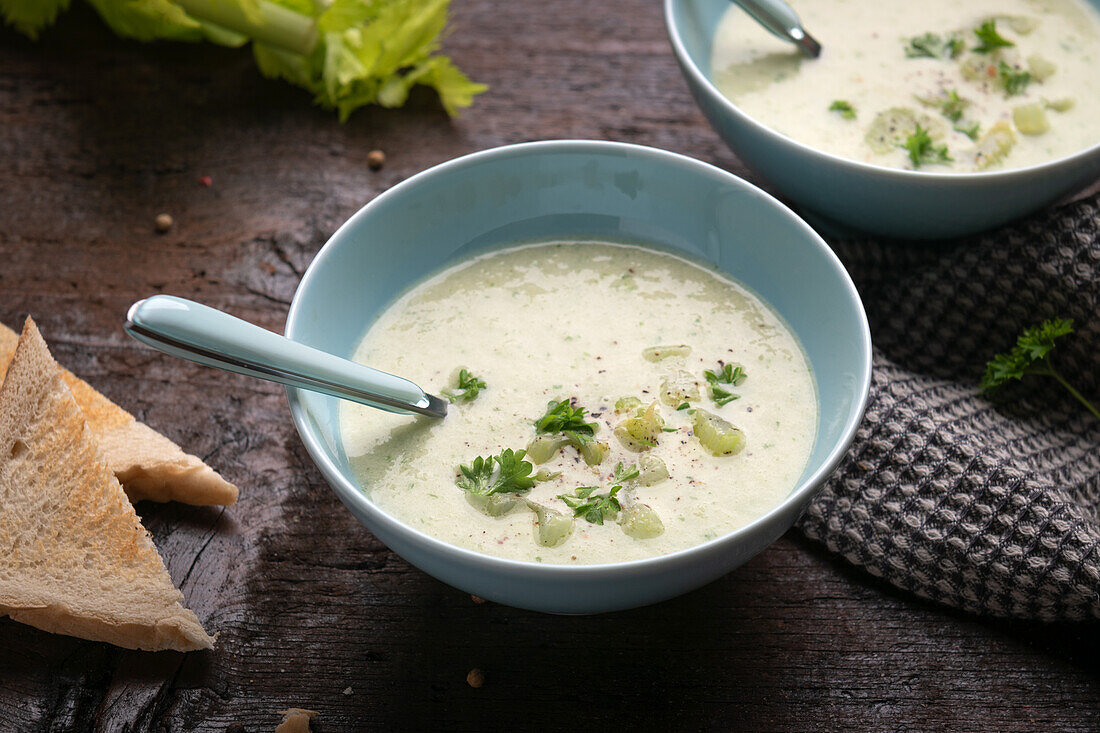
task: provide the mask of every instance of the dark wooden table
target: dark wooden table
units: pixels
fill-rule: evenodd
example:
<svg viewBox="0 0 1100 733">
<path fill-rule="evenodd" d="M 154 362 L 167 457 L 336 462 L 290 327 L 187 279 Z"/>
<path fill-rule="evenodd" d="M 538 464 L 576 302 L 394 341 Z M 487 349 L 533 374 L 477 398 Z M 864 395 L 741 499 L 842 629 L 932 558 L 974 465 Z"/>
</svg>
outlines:
<svg viewBox="0 0 1100 733">
<path fill-rule="evenodd" d="M 246 50 L 120 42 L 80 3 L 37 43 L 0 30 L 0 319 L 14 327 L 32 312 L 61 362 L 241 485 L 241 502 L 226 510 L 145 504 L 138 508 L 189 604 L 219 639 L 213 652 L 148 654 L 44 633 L 0 620 L 0 730 L 116 730 L 272 730 L 283 707 L 300 706 L 321 711 L 315 730 L 577 730 L 589 725 L 648 730 L 820 729 L 1100 730 L 1100 636 L 1097 625 L 1051 626 L 986 621 L 930 606 L 886 587 L 791 533 L 742 568 L 695 593 L 649 608 L 591 618 L 554 617 L 471 601 L 390 553 L 343 509 L 309 460 L 293 429 L 281 389 L 157 355 L 127 339 L 120 325 L 133 300 L 159 291 L 193 297 L 279 331 L 298 278 L 329 234 L 363 203 L 414 172 L 470 151 L 531 139 L 573 137 L 621 140 L 659 146 L 744 172 L 695 109 L 670 53 L 657 2 L 457 0 L 447 50 L 467 72 L 492 86 L 458 122 L 445 118 L 431 94 L 415 94 L 405 110 L 363 110 L 343 126 L 294 88 L 260 78 Z M 373 147 L 387 151 L 387 166 L 372 173 L 365 160 Z M 152 219 L 162 211 L 175 216 L 174 230 L 155 234 Z M 484 687 L 468 687 L 465 675 L 474 666 L 485 671 Z"/>
</svg>

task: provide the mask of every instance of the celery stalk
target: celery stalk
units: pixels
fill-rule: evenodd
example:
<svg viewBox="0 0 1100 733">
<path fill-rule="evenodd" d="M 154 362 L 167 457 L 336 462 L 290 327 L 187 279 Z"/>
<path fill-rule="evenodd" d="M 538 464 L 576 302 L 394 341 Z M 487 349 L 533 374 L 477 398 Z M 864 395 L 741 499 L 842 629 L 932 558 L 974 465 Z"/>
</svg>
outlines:
<svg viewBox="0 0 1100 733">
<path fill-rule="evenodd" d="M 289 53 L 307 56 L 316 48 L 318 36 L 316 19 L 265 0 L 256 0 L 255 6 L 215 0 L 172 0 L 193 17 L 249 37 L 252 41 L 264 44 Z"/>
</svg>

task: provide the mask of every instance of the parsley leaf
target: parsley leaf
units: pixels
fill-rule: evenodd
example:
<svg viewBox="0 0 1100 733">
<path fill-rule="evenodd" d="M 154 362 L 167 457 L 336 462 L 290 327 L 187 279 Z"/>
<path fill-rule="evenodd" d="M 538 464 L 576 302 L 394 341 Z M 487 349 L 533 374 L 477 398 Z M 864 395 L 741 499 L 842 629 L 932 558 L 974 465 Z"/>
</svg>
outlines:
<svg viewBox="0 0 1100 733">
<path fill-rule="evenodd" d="M 463 464 L 459 466 L 459 474 L 454 481 L 458 487 L 470 493 L 485 496 L 501 493 L 523 493 L 534 487 L 535 479 L 531 477 L 534 465 L 524 460 L 525 450 L 504 449 L 499 455 L 486 458 L 478 456 L 468 465 Z"/>
<path fill-rule="evenodd" d="M 953 126 L 953 129 L 966 135 L 972 140 L 977 140 L 980 133 L 980 122 L 974 122 L 970 124 L 964 123 L 957 124 Z"/>
<path fill-rule="evenodd" d="M 981 26 L 973 31 L 980 41 L 980 45 L 972 49 L 976 53 L 989 53 L 1000 47 L 1010 47 L 1015 46 L 1015 43 L 1008 40 L 1003 37 L 997 32 L 995 20 L 987 20 L 981 24 Z"/>
<path fill-rule="evenodd" d="M 1008 352 L 998 354 L 989 361 L 981 381 L 981 391 L 988 393 L 1013 380 L 1019 380 L 1028 375 L 1051 376 L 1064 387 L 1095 416 L 1100 420 L 1100 411 L 1057 372 L 1050 363 L 1049 355 L 1055 346 L 1055 340 L 1074 332 L 1072 319 L 1054 318 L 1034 327 L 1027 329 L 1018 337 L 1016 345 Z"/>
<path fill-rule="evenodd" d="M 968 136 L 972 140 L 977 140 L 980 129 L 980 123 L 975 121 L 967 121 L 962 119 L 966 109 L 972 104 L 971 100 L 960 96 L 956 90 L 951 90 L 947 95 L 939 98 L 934 102 L 944 116 L 953 123 L 953 129 Z"/>
<path fill-rule="evenodd" d="M 739 386 L 748 377 L 742 366 L 727 363 L 723 364 L 719 362 L 719 371 L 705 370 L 704 377 L 711 386 L 711 397 L 719 406 L 723 406 L 734 400 L 739 399 L 740 396 L 721 386 L 725 384 Z"/>
<path fill-rule="evenodd" d="M 602 495 L 594 493 L 598 487 L 579 487 L 575 490 L 573 495 L 563 494 L 557 496 L 572 509 L 574 517 L 583 517 L 588 523 L 603 525 L 605 517 L 612 518 L 617 512 L 621 511 L 621 506 L 616 496 L 621 489 L 621 484 L 612 487 L 608 494 Z"/>
<path fill-rule="evenodd" d="M 952 90 L 940 101 L 939 105 L 942 113 L 945 117 L 953 122 L 958 122 L 961 118 L 965 109 L 970 105 L 970 101 L 959 96 L 956 90 Z"/>
<path fill-rule="evenodd" d="M 834 100 L 828 109 L 831 111 L 836 111 L 845 119 L 855 119 L 857 115 L 855 109 L 850 102 L 843 100 Z"/>
<path fill-rule="evenodd" d="M 922 57 L 954 59 L 964 50 L 964 41 L 953 34 L 943 37 L 931 32 L 912 37 L 905 49 L 906 56 L 911 58 Z"/>
<path fill-rule="evenodd" d="M 622 484 L 627 481 L 635 479 L 640 476 L 640 469 L 634 464 L 624 467 L 623 463 L 618 462 L 611 479 L 613 484 Z"/>
<path fill-rule="evenodd" d="M 1006 96 L 1011 96 L 1022 94 L 1030 83 L 1032 79 L 1031 74 L 1025 70 L 1019 70 L 1001 60 L 998 65 L 998 76 L 1001 83 L 1005 90 Z"/>
<path fill-rule="evenodd" d="M 918 123 L 913 134 L 909 135 L 902 147 L 908 150 L 909 156 L 915 168 L 919 168 L 923 163 L 945 163 L 953 160 L 948 153 L 946 145 L 935 146 L 927 130 Z"/>
<path fill-rule="evenodd" d="M 451 403 L 462 402 L 470 402 L 477 398 L 480 390 L 488 388 L 486 383 L 482 380 L 471 373 L 465 368 L 461 368 L 458 374 L 455 387 L 443 390 L 443 394 Z"/>
<path fill-rule="evenodd" d="M 584 418 L 587 413 L 586 409 L 578 406 L 574 407 L 570 400 L 549 401 L 546 413 L 534 423 L 537 434 L 562 434 L 576 447 L 580 447 L 594 440 L 595 433 L 598 428 L 598 423 L 592 422 L 585 422 Z"/>
</svg>

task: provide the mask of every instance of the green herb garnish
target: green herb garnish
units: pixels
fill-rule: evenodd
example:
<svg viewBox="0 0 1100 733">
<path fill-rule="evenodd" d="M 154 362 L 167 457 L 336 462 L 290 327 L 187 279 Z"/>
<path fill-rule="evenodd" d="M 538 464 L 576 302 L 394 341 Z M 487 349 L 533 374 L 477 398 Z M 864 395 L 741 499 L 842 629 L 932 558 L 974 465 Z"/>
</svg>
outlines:
<svg viewBox="0 0 1100 733">
<path fill-rule="evenodd" d="M 948 95 L 939 102 L 940 110 L 945 117 L 953 122 L 958 122 L 961 118 L 965 109 L 970 105 L 970 101 L 959 96 L 956 90 L 951 90 Z"/>
<path fill-rule="evenodd" d="M 857 115 L 855 109 L 850 102 L 843 100 L 836 100 L 829 106 L 829 110 L 838 112 L 840 116 L 846 119 L 855 119 Z"/>
<path fill-rule="evenodd" d="M 988 393 L 1013 380 L 1021 380 L 1028 375 L 1048 376 L 1054 378 L 1091 412 L 1099 420 L 1100 410 L 1071 385 L 1054 369 L 1049 358 L 1056 340 L 1074 332 L 1072 319 L 1055 318 L 1044 322 L 1038 326 L 1027 329 L 1018 337 L 1016 345 L 1008 352 L 999 354 L 987 363 L 981 383 L 981 390 Z"/>
<path fill-rule="evenodd" d="M 686 410 L 690 408 L 690 404 L 689 403 L 685 401 L 676 407 L 676 411 L 681 411 Z"/>
<path fill-rule="evenodd" d="M 995 20 L 987 20 L 981 24 L 981 26 L 973 31 L 980 41 L 980 45 L 972 49 L 976 53 L 989 53 L 998 48 L 1015 46 L 1015 43 L 1008 40 L 1003 37 L 997 32 Z"/>
<path fill-rule="evenodd" d="M 946 145 L 934 145 L 928 131 L 918 123 L 915 132 L 907 137 L 906 141 L 902 147 L 906 149 L 915 168 L 919 168 L 923 163 L 945 163 L 953 160 L 948 153 Z"/>
<path fill-rule="evenodd" d="M 998 65 L 998 76 L 1005 90 L 1006 96 L 1011 96 L 1022 94 L 1030 83 L 1032 79 L 1032 75 L 1027 71 L 1023 70 L 1019 70 L 1001 60 Z"/>
<path fill-rule="evenodd" d="M 971 100 L 959 96 L 957 90 L 951 90 L 948 94 L 937 102 L 943 116 L 953 123 L 953 129 L 968 136 L 972 140 L 977 140 L 980 129 L 980 122 L 967 122 L 962 119 L 965 111 L 971 104 Z"/>
<path fill-rule="evenodd" d="M 968 136 L 972 140 L 977 140 L 980 133 L 980 122 L 974 122 L 970 124 L 956 124 L 953 129 Z"/>
<path fill-rule="evenodd" d="M 738 386 L 747 378 L 747 374 L 742 367 L 727 363 L 725 364 L 720 363 L 719 371 L 705 370 L 704 377 L 711 386 L 711 397 L 719 406 L 723 406 L 734 400 L 738 399 L 740 396 L 719 385 L 728 384 Z"/>
<path fill-rule="evenodd" d="M 624 463 L 618 462 L 614 471 L 611 480 L 613 484 L 621 484 L 627 481 L 635 479 L 640 476 L 640 471 L 636 464 L 624 467 Z"/>
<path fill-rule="evenodd" d="M 485 496 L 502 493 L 524 493 L 533 487 L 535 479 L 531 477 L 533 465 L 523 459 L 526 453 L 524 450 L 505 449 L 497 456 L 477 457 L 468 465 L 459 465 L 460 475 L 456 477 L 455 482 L 461 489 L 476 495 Z"/>
<path fill-rule="evenodd" d="M 594 524 L 603 525 L 605 517 L 609 518 L 622 509 L 616 496 L 623 486 L 617 485 L 612 487 L 608 494 L 604 495 L 595 494 L 597 487 L 579 487 L 574 491 L 574 495 L 563 494 L 558 497 L 572 509 L 574 517 L 583 517 L 587 521 Z"/>
<path fill-rule="evenodd" d="M 452 388 L 443 390 L 443 394 L 451 403 L 462 402 L 470 402 L 477 398 L 480 390 L 488 388 L 486 384 L 483 380 L 470 373 L 467 369 L 463 368 L 459 370 L 456 386 Z"/>
<path fill-rule="evenodd" d="M 549 401 L 546 413 L 538 420 L 534 424 L 537 434 L 562 434 L 577 448 L 593 441 L 595 433 L 599 426 L 594 422 L 585 422 L 584 418 L 587 413 L 586 409 L 578 406 L 574 407 L 569 400 Z"/>
<path fill-rule="evenodd" d="M 934 33 L 926 33 L 919 36 L 915 36 L 910 39 L 905 49 L 906 56 L 911 58 L 922 57 L 954 59 L 964 50 L 965 43 L 954 34 L 943 37 Z"/>
</svg>

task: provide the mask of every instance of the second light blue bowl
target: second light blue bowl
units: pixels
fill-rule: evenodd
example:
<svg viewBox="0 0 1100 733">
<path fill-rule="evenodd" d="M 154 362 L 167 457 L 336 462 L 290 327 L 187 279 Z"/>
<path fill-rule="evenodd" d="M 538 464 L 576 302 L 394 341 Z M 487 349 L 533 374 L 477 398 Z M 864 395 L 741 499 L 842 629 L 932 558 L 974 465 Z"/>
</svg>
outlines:
<svg viewBox="0 0 1100 733">
<path fill-rule="evenodd" d="M 730 0 L 665 0 L 665 17 L 672 47 L 694 98 L 710 124 L 741 159 L 786 196 L 821 217 L 866 232 L 904 239 L 924 239 L 954 237 L 989 229 L 1035 211 L 1087 185 L 1100 175 L 1100 142 L 1073 155 L 1039 165 L 1001 171 L 953 174 L 895 169 L 849 160 L 813 149 L 779 133 L 752 119 L 719 91 L 711 81 L 711 59 L 714 33 L 721 17 L 730 7 Z M 1100 0 L 1089 0 L 1099 6 Z"/>
<path fill-rule="evenodd" d="M 462 590 L 509 605 L 557 613 L 591 613 L 638 606 L 680 594 L 719 577 L 753 556 L 788 529 L 848 448 L 863 413 L 870 383 L 870 338 L 865 314 L 852 282 L 833 252 L 804 222 L 770 196 L 730 174 L 696 160 L 650 148 L 606 142 L 564 141 L 515 145 L 466 156 L 414 176 L 373 200 L 337 231 L 316 256 L 296 292 L 285 329 L 288 337 L 342 356 L 350 356 L 369 324 L 404 290 L 456 260 L 523 241 L 584 237 L 655 245 L 708 263 L 753 288 L 787 320 L 802 342 L 816 375 L 821 419 L 809 465 L 787 499 L 763 517 L 733 533 L 680 552 L 639 561 L 587 566 L 560 566 L 500 559 L 446 544 L 382 512 L 356 484 L 339 437 L 338 399 L 288 389 L 293 418 L 307 449 L 344 505 L 384 543 L 415 566 Z M 614 324 L 608 324 L 608 339 L 614 338 Z"/>
</svg>

